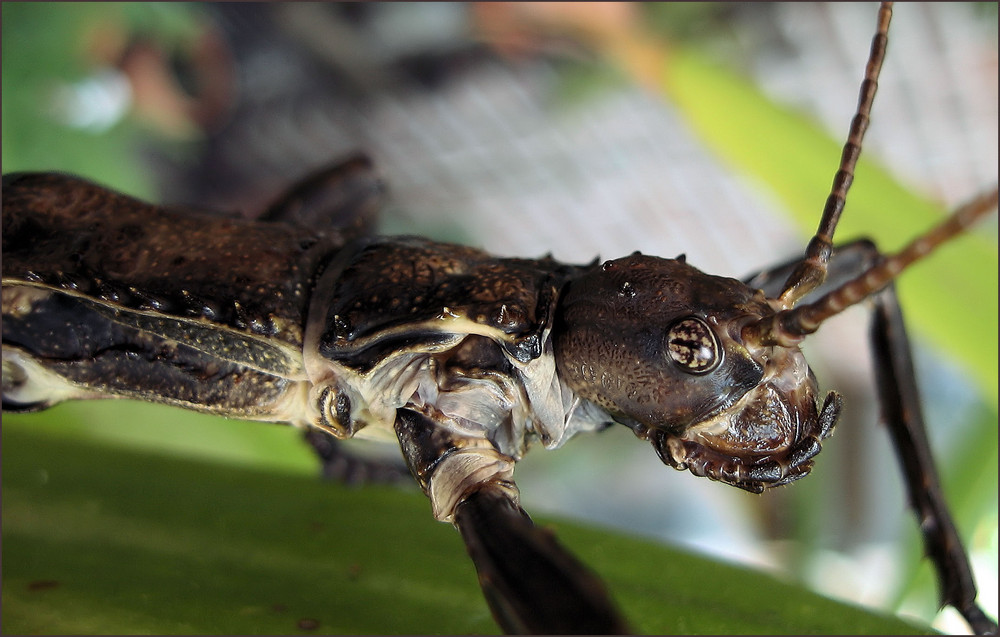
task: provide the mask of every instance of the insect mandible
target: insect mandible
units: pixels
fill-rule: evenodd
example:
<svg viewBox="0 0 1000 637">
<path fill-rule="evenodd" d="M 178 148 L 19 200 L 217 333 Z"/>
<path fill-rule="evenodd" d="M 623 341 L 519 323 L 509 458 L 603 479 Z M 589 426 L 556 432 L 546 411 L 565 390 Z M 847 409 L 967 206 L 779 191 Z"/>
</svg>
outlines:
<svg viewBox="0 0 1000 637">
<path fill-rule="evenodd" d="M 691 330 L 695 330 L 698 328 L 697 324 L 686 323 L 682 323 L 679 328 L 679 334 L 692 334 Z M 703 371 L 707 373 L 711 371 L 710 369 L 703 369 L 698 371 Z M 710 463 L 708 466 L 709 470 L 713 468 L 713 465 Z M 630 283 L 628 280 L 624 283 Z M 141 291 L 141 292 L 145 293 L 145 291 Z M 712 364 L 709 362 L 709 366 Z M 662 450 L 662 444 L 661 447 Z"/>
</svg>

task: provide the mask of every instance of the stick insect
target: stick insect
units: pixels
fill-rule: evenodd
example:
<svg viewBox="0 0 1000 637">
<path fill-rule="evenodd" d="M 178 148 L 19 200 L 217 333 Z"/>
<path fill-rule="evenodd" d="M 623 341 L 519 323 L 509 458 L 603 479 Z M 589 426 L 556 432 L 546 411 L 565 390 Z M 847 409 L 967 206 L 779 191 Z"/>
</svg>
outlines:
<svg viewBox="0 0 1000 637">
<path fill-rule="evenodd" d="M 5 234 L 6 234 L 6 233 L 5 232 Z"/>
</svg>

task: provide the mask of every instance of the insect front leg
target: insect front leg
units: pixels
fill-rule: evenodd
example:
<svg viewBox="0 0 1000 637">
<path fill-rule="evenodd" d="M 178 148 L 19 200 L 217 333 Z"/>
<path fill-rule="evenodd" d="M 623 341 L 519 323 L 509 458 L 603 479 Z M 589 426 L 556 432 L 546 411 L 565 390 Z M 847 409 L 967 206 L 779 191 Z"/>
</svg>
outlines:
<svg viewBox="0 0 1000 637">
<path fill-rule="evenodd" d="M 874 297 L 874 309 L 871 327 L 874 352 L 874 362 L 883 418 L 887 425 L 903 474 L 909 500 L 922 534 L 925 551 L 931 559 L 938 577 L 941 605 L 950 605 L 958 610 L 977 634 L 997 634 L 998 627 L 976 603 L 977 591 L 967 553 L 951 515 L 935 468 L 924 422 L 909 342 L 894 285 L 890 285 Z"/>
<path fill-rule="evenodd" d="M 397 411 L 395 429 L 410 470 L 432 502 L 435 518 L 453 523 L 458 529 L 476 566 L 481 586 L 494 617 L 505 632 L 529 634 L 608 634 L 629 632 L 599 578 L 557 542 L 552 534 L 535 526 L 518 501 L 518 490 L 511 478 L 514 460 L 500 453 L 487 440 L 456 435 L 426 415 L 406 408 Z"/>
<path fill-rule="evenodd" d="M 872 312 L 870 327 L 874 369 L 882 418 L 886 425 L 901 469 L 908 498 L 921 532 L 925 551 L 933 563 L 939 583 L 941 604 L 954 606 L 977 634 L 996 634 L 997 626 L 976 603 L 977 591 L 967 553 L 952 517 L 935 467 L 925 424 L 909 340 L 895 287 L 890 284 L 881 291 L 871 296 Z M 883 257 L 872 241 L 862 240 L 837 248 L 830 262 L 830 275 L 825 285 L 815 291 L 817 295 L 839 286 L 860 273 L 865 272 Z M 774 295 L 794 265 L 789 264 L 755 275 L 747 283 Z"/>
</svg>

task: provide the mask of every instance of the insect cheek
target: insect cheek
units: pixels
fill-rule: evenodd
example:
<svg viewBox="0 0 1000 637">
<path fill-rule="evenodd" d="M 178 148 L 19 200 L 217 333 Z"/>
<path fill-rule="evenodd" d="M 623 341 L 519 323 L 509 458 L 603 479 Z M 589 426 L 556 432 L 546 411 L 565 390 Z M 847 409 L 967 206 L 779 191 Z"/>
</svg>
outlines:
<svg viewBox="0 0 1000 637">
<path fill-rule="evenodd" d="M 760 390 L 751 393 L 745 406 L 729 418 L 729 426 L 721 435 L 703 434 L 704 438 L 710 445 L 723 452 L 740 455 L 755 454 L 772 454 L 782 452 L 792 446 L 799 438 L 801 419 L 815 418 L 814 414 L 800 414 L 787 403 L 786 398 L 782 396 L 770 386 L 765 385 Z M 806 409 L 815 403 L 804 403 Z"/>
</svg>

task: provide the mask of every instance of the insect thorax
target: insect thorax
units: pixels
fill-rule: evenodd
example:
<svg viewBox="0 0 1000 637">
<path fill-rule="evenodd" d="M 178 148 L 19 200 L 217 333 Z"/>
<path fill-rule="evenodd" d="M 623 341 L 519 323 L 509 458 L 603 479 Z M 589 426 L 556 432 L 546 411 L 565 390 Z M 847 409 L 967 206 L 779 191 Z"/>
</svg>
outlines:
<svg viewBox="0 0 1000 637">
<path fill-rule="evenodd" d="M 560 264 L 550 259 L 498 259 L 476 249 L 411 237 L 373 239 L 343 251 L 324 272 L 314 293 L 305 336 L 305 366 L 312 384 L 308 404 L 311 422 L 339 437 L 394 439 L 393 426 L 397 409 L 405 407 L 431 415 L 465 437 L 488 438 L 503 453 L 518 459 L 532 440 L 538 439 L 548 448 L 556 447 L 577 432 L 596 428 L 609 420 L 596 409 L 582 408 L 556 374 L 551 335 L 554 310 L 561 288 L 579 268 Z"/>
</svg>

